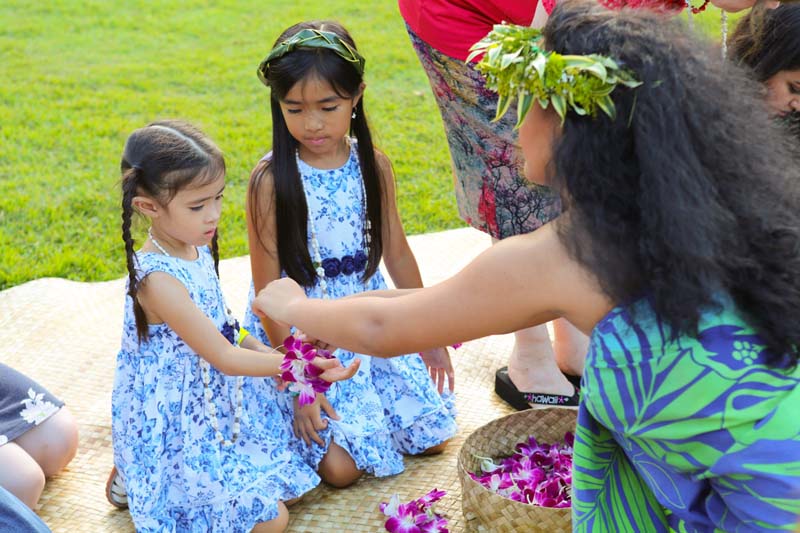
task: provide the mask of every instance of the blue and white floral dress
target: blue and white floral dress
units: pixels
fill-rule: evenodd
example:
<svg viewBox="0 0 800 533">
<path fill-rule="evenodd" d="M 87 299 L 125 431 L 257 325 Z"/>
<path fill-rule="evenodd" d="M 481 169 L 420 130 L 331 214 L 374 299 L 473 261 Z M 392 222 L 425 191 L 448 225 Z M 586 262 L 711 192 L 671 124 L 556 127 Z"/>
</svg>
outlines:
<svg viewBox="0 0 800 533">
<path fill-rule="evenodd" d="M 295 449 L 304 456 L 310 465 L 317 467 L 333 439 L 352 456 L 358 468 L 378 476 L 394 475 L 404 471 L 402 453 L 417 454 L 454 436 L 457 430 L 453 397 L 449 394 L 440 396 L 420 356 L 416 354 L 384 359 L 339 349 L 335 354 L 345 366 L 357 358 L 362 359 L 359 371 L 352 379 L 333 383 L 326 396 L 340 417 L 340 421 L 328 420 L 328 427 L 319 433 L 325 443 L 324 447 L 314 443 L 308 446 L 299 438 L 294 441 Z M 366 261 L 363 239 L 364 209 L 360 167 L 355 142 L 352 141 L 349 159 L 341 168 L 327 170 L 316 169 L 297 159 L 308 204 L 309 216 L 313 217 L 322 263 L 326 270 L 326 298 L 336 298 L 371 290 L 387 289 L 387 285 L 379 270 L 365 284 L 361 280 Z M 269 342 L 260 322 L 248 305 L 245 315 L 245 327 L 265 343 Z M 289 419 L 293 416 L 292 400 L 287 392 L 280 395 L 282 408 Z M 323 298 L 323 293 L 318 281 L 313 287 L 305 289 L 308 297 Z M 308 246 L 311 251 L 311 224 L 308 225 Z M 250 301 L 254 297 L 251 285 Z"/>
<path fill-rule="evenodd" d="M 289 450 L 288 441 L 291 431 L 277 407 L 274 396 L 265 395 L 261 383 L 273 378 L 242 378 L 242 416 L 240 434 L 233 446 L 225 446 L 219 442 L 208 415 L 198 355 L 166 324 L 149 325 L 149 340 L 138 344 L 131 299 L 127 296 L 121 349 L 118 355 L 112 401 L 112 431 L 115 463 L 126 485 L 130 511 L 138 532 L 203 532 L 207 531 L 248 532 L 257 524 L 277 517 L 277 502 L 300 496 L 320 483 L 317 474 Z M 137 256 L 141 279 L 154 272 L 165 272 L 184 284 L 194 303 L 223 331 L 227 315 L 222 292 L 209 248 L 198 248 L 198 259 L 189 261 L 153 253 L 138 252 Z M 236 378 L 225 375 L 211 367 L 209 384 L 220 430 L 225 439 L 231 439 L 236 402 Z"/>
</svg>

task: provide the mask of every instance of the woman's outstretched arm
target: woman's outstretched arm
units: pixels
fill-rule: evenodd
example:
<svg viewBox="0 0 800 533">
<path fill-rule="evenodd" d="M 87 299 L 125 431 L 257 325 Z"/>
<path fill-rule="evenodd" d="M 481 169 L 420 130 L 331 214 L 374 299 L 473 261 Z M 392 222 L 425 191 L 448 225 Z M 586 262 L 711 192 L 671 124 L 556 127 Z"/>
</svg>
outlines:
<svg viewBox="0 0 800 533">
<path fill-rule="evenodd" d="M 264 314 L 281 323 L 294 325 L 309 335 L 330 344 L 358 352 L 387 357 L 456 343 L 493 334 L 507 333 L 564 316 L 586 333 L 613 307 L 589 275 L 568 257 L 551 224 L 531 234 L 509 238 L 487 250 L 456 275 L 432 287 L 408 292 L 392 298 L 371 296 L 367 293 L 360 297 L 335 300 L 307 299 L 302 289 L 290 280 L 283 279 L 270 283 L 252 303 L 256 313 Z"/>
</svg>

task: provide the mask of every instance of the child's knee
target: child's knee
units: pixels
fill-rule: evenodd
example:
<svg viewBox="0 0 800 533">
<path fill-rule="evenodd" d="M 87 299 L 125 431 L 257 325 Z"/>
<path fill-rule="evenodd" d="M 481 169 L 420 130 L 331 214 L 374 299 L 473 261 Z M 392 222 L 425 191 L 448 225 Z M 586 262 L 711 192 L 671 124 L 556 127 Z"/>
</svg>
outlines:
<svg viewBox="0 0 800 533">
<path fill-rule="evenodd" d="M 427 456 L 428 455 L 436 455 L 442 453 L 446 448 L 450 440 L 448 440 L 436 445 L 432 446 L 421 452 L 419 455 Z"/>
<path fill-rule="evenodd" d="M 40 460 L 41 467 L 47 477 L 54 475 L 67 465 L 75 457 L 78 446 L 78 431 L 76 421 L 69 410 L 63 408 L 42 424 L 49 424 L 46 436 L 48 441 Z"/>
<path fill-rule="evenodd" d="M 287 530 L 289 519 L 289 514 L 287 509 L 283 502 L 278 502 L 278 516 L 272 520 L 256 524 L 251 533 L 281 533 Z"/>
<path fill-rule="evenodd" d="M 329 484 L 337 488 L 344 488 L 356 482 L 364 472 L 359 470 L 351 456 L 342 448 L 334 443 L 332 443 L 327 453 L 320 463 L 319 468 L 319 474 L 322 479 Z"/>
<path fill-rule="evenodd" d="M 31 509 L 35 508 L 44 489 L 45 485 L 45 474 L 35 461 L 28 462 L 14 465 L 13 469 L 13 476 L 4 476 L 3 487 L 10 492 Z"/>
</svg>

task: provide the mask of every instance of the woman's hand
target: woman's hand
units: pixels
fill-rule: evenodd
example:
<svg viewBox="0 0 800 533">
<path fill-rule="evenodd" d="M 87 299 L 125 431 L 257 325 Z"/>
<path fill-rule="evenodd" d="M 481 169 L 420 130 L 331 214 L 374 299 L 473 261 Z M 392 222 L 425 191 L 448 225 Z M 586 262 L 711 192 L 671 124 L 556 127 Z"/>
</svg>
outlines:
<svg viewBox="0 0 800 533">
<path fill-rule="evenodd" d="M 442 394 L 444 388 L 445 376 L 447 377 L 449 391 L 453 393 L 454 387 L 454 371 L 447 348 L 438 348 L 419 353 L 430 374 L 431 378 L 438 388 L 438 392 Z"/>
<path fill-rule="evenodd" d="M 306 298 L 306 294 L 302 287 L 290 278 L 282 278 L 271 282 L 263 289 L 258 294 L 252 304 L 252 308 L 255 314 L 260 317 L 267 317 L 276 322 L 286 325 L 291 325 L 291 321 L 288 315 L 288 309 L 291 303 Z"/>
</svg>

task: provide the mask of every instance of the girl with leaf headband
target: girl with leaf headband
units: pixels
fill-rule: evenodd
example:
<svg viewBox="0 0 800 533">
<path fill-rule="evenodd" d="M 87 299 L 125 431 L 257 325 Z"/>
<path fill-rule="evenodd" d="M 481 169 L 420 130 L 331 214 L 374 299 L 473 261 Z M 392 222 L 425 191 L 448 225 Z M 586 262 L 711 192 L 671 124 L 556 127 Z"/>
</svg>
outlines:
<svg viewBox="0 0 800 533">
<path fill-rule="evenodd" d="M 338 23 L 324 21 L 299 23 L 284 31 L 258 70 L 260 80 L 269 87 L 272 118 L 272 150 L 254 167 L 249 186 L 247 212 L 251 263 L 254 287 L 262 288 L 269 282 L 284 276 L 301 284 L 311 297 L 338 298 L 387 287 L 378 266 L 382 258 L 397 288 L 422 287 L 418 266 L 404 234 L 395 199 L 395 185 L 391 164 L 386 155 L 374 148 L 364 108 L 364 61 L 348 32 Z M 304 406 L 287 394 L 279 396 L 285 415 L 294 422 L 296 449 L 327 483 L 340 487 L 351 484 L 365 471 L 380 477 L 400 473 L 404 468 L 402 455 L 438 451 L 456 433 L 452 397 L 441 390 L 447 377 L 452 388 L 452 367 L 446 347 L 430 347 L 422 357 L 415 353 L 394 360 L 374 359 L 365 352 L 341 350 L 336 355 L 343 361 L 362 360 L 359 372 L 345 385 L 331 387 L 327 394 L 318 394 L 314 404 Z M 291 330 L 266 318 L 261 320 L 248 310 L 244 326 L 262 341 L 280 347 Z M 431 377 L 436 375 L 439 391 Z"/>
<path fill-rule="evenodd" d="M 573 528 L 577 531 L 747 531 L 792 530 L 800 517 L 800 431 L 795 410 L 800 403 L 800 228 L 800 170 L 785 137 L 764 112 L 760 88 L 734 65 L 724 65 L 716 50 L 688 36 L 683 26 L 642 10 L 611 12 L 591 1 L 569 0 L 557 5 L 534 49 L 510 61 L 529 69 L 529 83 L 546 94 L 532 104 L 520 127 L 520 142 L 526 158 L 526 177 L 558 189 L 567 210 L 560 218 L 531 234 L 509 238 L 488 250 L 452 278 L 425 290 L 386 292 L 340 301 L 311 300 L 289 280 L 274 281 L 253 304 L 274 320 L 295 325 L 325 343 L 387 355 L 512 331 L 563 316 L 590 336 L 576 438 L 573 478 Z M 617 68 L 566 70 L 557 57 L 586 56 L 591 66 L 609 58 Z M 613 112 L 598 104 L 610 79 L 624 76 L 639 83 L 615 83 L 609 93 Z M 511 39 L 506 50 L 486 56 L 486 66 L 503 70 L 494 60 L 529 43 Z M 563 117 L 551 103 L 556 88 L 567 91 Z M 591 87 L 598 89 L 598 101 L 577 99 Z M 537 81 L 540 61 L 545 61 L 545 79 Z M 506 96 L 517 85 L 498 85 Z"/>
</svg>

